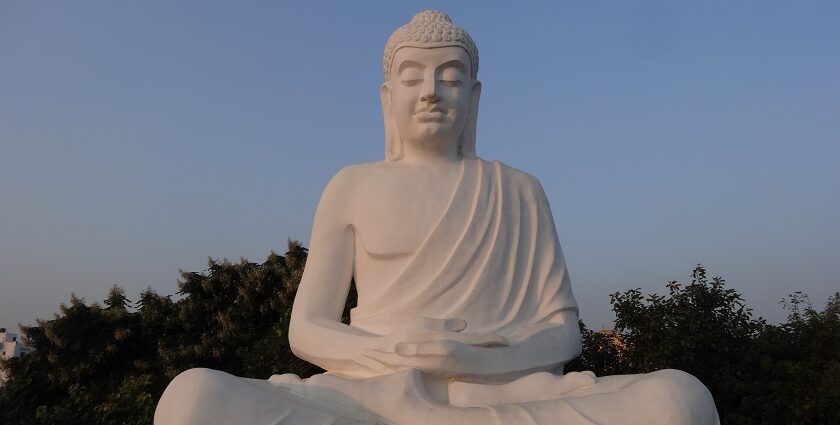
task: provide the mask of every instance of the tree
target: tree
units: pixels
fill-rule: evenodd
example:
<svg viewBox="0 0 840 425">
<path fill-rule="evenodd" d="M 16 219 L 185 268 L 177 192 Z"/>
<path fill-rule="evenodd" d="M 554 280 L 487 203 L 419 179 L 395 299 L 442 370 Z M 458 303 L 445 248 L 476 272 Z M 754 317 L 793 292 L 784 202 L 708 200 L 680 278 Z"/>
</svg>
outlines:
<svg viewBox="0 0 840 425">
<path fill-rule="evenodd" d="M 675 281 L 668 283 L 668 296 L 653 294 L 643 296 L 638 289 L 614 293 L 610 299 L 617 317 L 615 323 L 617 335 L 628 346 L 623 361 L 629 371 L 644 373 L 667 368 L 679 369 L 690 373 L 702 381 L 712 392 L 719 410 L 725 412 L 737 410 L 744 388 L 744 377 L 755 365 L 749 361 L 755 357 L 753 341 L 765 326 L 763 319 L 755 319 L 738 292 L 725 286 L 725 280 L 720 277 L 708 279 L 704 266 L 698 265 L 692 273 L 691 284 L 683 285 Z"/>
<path fill-rule="evenodd" d="M 271 253 L 263 264 L 251 263 L 243 259 L 238 264 L 209 260 L 207 273 L 182 272 L 179 294 L 183 298 L 173 306 L 180 328 L 174 338 L 157 341 L 164 370 L 169 378 L 184 370 L 195 367 L 205 367 L 223 370 L 241 376 L 267 379 L 271 374 L 293 372 L 305 377 L 318 372 L 318 368 L 295 357 L 289 348 L 287 332 L 295 293 L 300 281 L 308 252 L 299 242 L 290 241 L 285 256 Z"/>
<path fill-rule="evenodd" d="M 96 412 L 97 406 L 119 387 L 120 383 L 142 372 L 144 361 L 152 352 L 146 345 L 135 315 L 126 310 L 127 301 L 122 290 L 115 287 L 109 292 L 107 308 L 96 304 L 88 305 L 82 300 L 72 295 L 69 305 L 63 304 L 53 320 L 39 320 L 37 326 L 22 328 L 23 334 L 34 351 L 19 359 L 15 359 L 7 365 L 9 379 L 0 392 L 0 422 L 7 424 L 98 424 Z"/>
<path fill-rule="evenodd" d="M 691 284 L 685 285 L 672 281 L 667 284 L 668 295 L 642 294 L 639 288 L 613 294 L 611 300 L 616 317 L 615 332 L 593 332 L 582 325 L 583 355 L 567 366 L 567 370 L 593 370 L 598 376 L 620 373 L 644 373 L 667 368 L 681 369 L 697 377 L 709 388 L 714 398 L 723 424 L 840 424 L 840 355 L 840 293 L 831 296 L 823 313 L 816 311 L 803 293 L 795 293 L 783 304 L 789 312 L 788 321 L 778 326 L 767 324 L 762 318 L 754 318 L 737 291 L 726 287 L 725 280 L 719 277 L 708 279 L 705 268 L 699 264 L 692 273 Z"/>
<path fill-rule="evenodd" d="M 0 424 L 150 424 L 156 403 L 169 381 L 181 371 L 194 367 L 211 367 L 241 376 L 265 378 L 274 373 L 296 373 L 305 377 L 321 370 L 295 357 L 288 346 L 287 331 L 292 305 L 307 257 L 307 250 L 299 242 L 289 241 L 287 253 L 283 256 L 272 252 L 263 264 L 209 260 L 205 273 L 182 272 L 178 301 L 150 290 L 143 291 L 134 307 L 121 288 L 113 286 L 101 306 L 73 296 L 52 320 L 39 320 L 37 326 L 21 328 L 34 352 L 5 363 L 10 378 L 0 389 Z"/>
<path fill-rule="evenodd" d="M 758 372 L 750 378 L 753 389 L 744 395 L 744 416 L 753 411 L 752 423 L 789 424 L 835 424 L 840 423 L 840 354 L 840 293 L 836 293 L 829 298 L 823 311 L 816 311 L 805 293 L 797 292 L 781 303 L 789 312 L 787 322 L 777 326 L 768 326 L 755 340 L 756 350 L 761 354 L 757 360 Z"/>
<path fill-rule="evenodd" d="M 565 371 L 593 371 L 600 376 L 634 373 L 625 360 L 626 345 L 615 332 L 610 330 L 594 331 L 587 328 L 584 323 L 579 321 L 582 343 L 582 355 L 565 366 Z"/>
</svg>

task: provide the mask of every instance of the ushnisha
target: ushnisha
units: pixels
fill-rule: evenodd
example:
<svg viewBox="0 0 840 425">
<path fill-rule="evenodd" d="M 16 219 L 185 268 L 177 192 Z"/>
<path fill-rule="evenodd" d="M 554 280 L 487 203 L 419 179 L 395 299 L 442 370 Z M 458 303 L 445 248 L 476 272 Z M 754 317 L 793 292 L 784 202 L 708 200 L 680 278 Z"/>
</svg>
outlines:
<svg viewBox="0 0 840 425">
<path fill-rule="evenodd" d="M 456 424 L 719 424 L 711 393 L 694 376 L 673 369 L 638 375 L 596 377 L 591 373 L 563 373 L 563 366 L 581 353 L 578 310 L 546 196 L 536 178 L 496 161 L 488 162 L 475 155 L 476 124 L 481 85 L 477 78 L 479 53 L 471 37 L 442 12 L 424 11 L 393 33 L 386 46 L 383 63 L 385 80 L 380 89 L 386 133 L 386 160 L 348 166 L 336 174 L 325 189 L 315 215 L 308 260 L 295 301 L 290 328 L 290 343 L 296 355 L 328 371 L 301 381 L 296 375 L 276 375 L 265 381 L 241 378 L 209 369 L 191 369 L 177 376 L 165 391 L 155 414 L 155 424 Z M 341 324 L 340 318 L 353 277 L 358 291 L 358 306 L 352 310 L 350 325 Z"/>
</svg>

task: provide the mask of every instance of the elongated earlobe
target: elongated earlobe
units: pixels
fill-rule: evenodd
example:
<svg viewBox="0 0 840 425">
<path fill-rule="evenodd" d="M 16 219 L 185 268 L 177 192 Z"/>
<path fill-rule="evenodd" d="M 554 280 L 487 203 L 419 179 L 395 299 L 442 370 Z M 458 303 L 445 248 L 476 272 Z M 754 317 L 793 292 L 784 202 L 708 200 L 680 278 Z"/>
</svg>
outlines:
<svg viewBox="0 0 840 425">
<path fill-rule="evenodd" d="M 480 81 L 476 81 L 472 88 L 470 96 L 470 110 L 464 130 L 459 141 L 460 153 L 463 158 L 477 158 L 476 149 L 477 125 L 478 110 L 481 90 L 481 85 Z"/>
<path fill-rule="evenodd" d="M 391 113 L 391 107 L 390 90 L 387 81 L 380 87 L 380 95 L 383 113 L 385 137 L 385 159 L 391 161 L 396 161 L 401 159 L 403 154 L 402 149 L 402 142 L 398 134 L 396 126 Z"/>
</svg>

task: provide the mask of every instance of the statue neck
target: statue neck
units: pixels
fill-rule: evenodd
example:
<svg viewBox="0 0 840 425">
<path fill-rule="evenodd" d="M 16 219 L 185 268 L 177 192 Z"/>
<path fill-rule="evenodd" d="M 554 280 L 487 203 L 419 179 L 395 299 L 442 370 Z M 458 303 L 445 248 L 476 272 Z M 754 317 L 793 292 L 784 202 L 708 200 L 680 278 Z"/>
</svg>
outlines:
<svg viewBox="0 0 840 425">
<path fill-rule="evenodd" d="M 406 141 L 403 145 L 403 156 L 402 161 L 408 164 L 443 164 L 456 162 L 460 161 L 462 156 L 458 149 L 458 142 L 424 141 Z"/>
</svg>

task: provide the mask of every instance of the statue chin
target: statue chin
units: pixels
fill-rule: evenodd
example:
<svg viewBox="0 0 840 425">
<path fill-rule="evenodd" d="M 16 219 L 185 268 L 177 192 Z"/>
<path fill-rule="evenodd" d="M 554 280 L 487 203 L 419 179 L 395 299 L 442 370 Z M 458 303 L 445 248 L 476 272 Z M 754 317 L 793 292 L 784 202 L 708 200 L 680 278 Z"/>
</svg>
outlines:
<svg viewBox="0 0 840 425">
<path fill-rule="evenodd" d="M 562 373 L 563 366 L 581 352 L 577 305 L 545 193 L 536 178 L 496 161 L 490 163 L 475 156 L 475 127 L 480 86 L 477 80 L 478 52 L 470 36 L 441 12 L 423 11 L 394 33 L 386 46 L 384 63 L 386 83 L 394 73 L 412 72 L 411 85 L 382 90 L 386 135 L 386 161 L 352 165 L 337 173 L 324 191 L 314 221 L 309 257 L 293 308 L 289 342 L 296 355 L 329 371 L 306 379 L 288 373 L 261 380 L 241 378 L 213 369 L 192 369 L 178 375 L 167 387 L 155 411 L 155 424 L 418 424 L 500 425 L 509 424 L 720 424 L 714 402 L 707 388 L 695 377 L 674 369 L 645 374 L 597 377 L 591 372 Z M 459 141 L 457 158 L 446 167 L 393 167 L 393 161 L 411 160 L 422 164 L 435 156 L 434 150 L 421 155 L 400 146 L 391 103 L 468 113 L 466 128 Z M 358 290 L 358 306 L 352 310 L 350 326 L 337 321 L 353 277 Z M 452 88 L 468 87 L 437 92 L 436 84 L 422 85 L 443 74 Z"/>
</svg>

